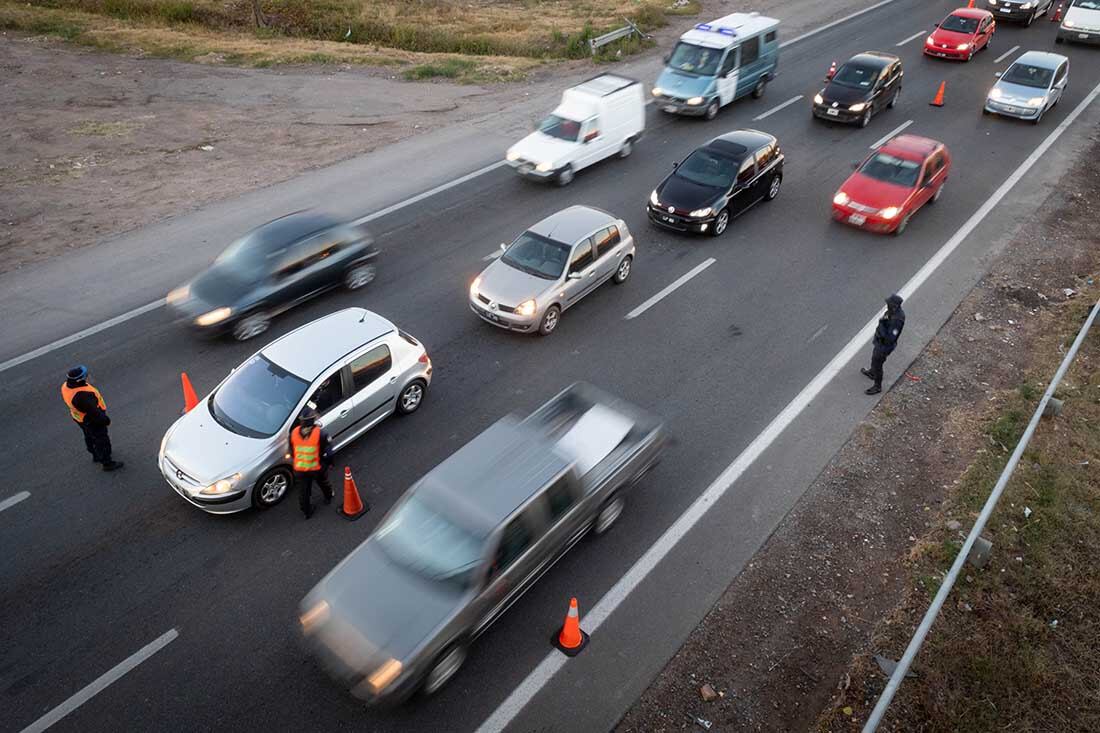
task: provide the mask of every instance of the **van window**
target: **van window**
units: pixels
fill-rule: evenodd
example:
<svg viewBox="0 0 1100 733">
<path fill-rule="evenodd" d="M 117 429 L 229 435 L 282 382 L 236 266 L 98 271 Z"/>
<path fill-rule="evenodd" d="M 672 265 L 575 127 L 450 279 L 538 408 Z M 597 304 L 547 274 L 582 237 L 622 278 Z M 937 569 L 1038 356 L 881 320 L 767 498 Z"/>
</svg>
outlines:
<svg viewBox="0 0 1100 733">
<path fill-rule="evenodd" d="M 741 43 L 740 47 L 741 51 L 741 59 L 740 63 L 743 68 L 754 62 L 759 58 L 760 42 L 759 36 L 747 39 Z"/>
<path fill-rule="evenodd" d="M 720 76 L 726 76 L 737 67 L 738 50 L 736 47 L 729 50 L 727 55 L 723 62 L 720 72 Z"/>
<path fill-rule="evenodd" d="M 766 44 L 771 44 L 775 42 L 777 38 L 777 31 L 770 31 L 764 36 L 764 40 Z"/>
<path fill-rule="evenodd" d="M 600 136 L 600 126 L 598 117 L 593 117 L 585 122 L 585 133 L 583 141 L 588 142 L 592 141 Z"/>
</svg>

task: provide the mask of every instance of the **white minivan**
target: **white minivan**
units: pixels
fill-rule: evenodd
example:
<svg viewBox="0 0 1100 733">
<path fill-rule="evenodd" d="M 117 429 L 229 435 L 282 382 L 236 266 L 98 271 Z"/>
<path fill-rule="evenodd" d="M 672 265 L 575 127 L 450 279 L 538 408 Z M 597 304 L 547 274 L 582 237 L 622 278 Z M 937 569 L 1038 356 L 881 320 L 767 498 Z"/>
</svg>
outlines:
<svg viewBox="0 0 1100 733">
<path fill-rule="evenodd" d="M 520 175 L 539 180 L 552 180 L 563 186 L 571 182 L 577 171 L 613 155 L 626 158 L 645 130 L 645 96 L 641 82 L 613 74 L 603 74 L 566 90 L 558 107 L 530 134 L 507 150 L 506 160 Z"/>
</svg>

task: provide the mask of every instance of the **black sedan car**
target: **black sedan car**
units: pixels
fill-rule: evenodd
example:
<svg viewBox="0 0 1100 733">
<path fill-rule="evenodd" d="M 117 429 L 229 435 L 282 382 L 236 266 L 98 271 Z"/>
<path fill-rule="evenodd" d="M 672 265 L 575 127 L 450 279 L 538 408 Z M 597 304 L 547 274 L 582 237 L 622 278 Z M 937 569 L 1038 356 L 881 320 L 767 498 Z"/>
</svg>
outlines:
<svg viewBox="0 0 1100 733">
<path fill-rule="evenodd" d="M 376 250 L 371 237 L 363 228 L 342 222 L 326 214 L 306 211 L 284 216 L 254 229 L 228 247 L 209 268 L 167 295 L 168 304 L 197 331 L 214 334 L 231 333 L 238 341 L 248 340 L 265 332 L 274 316 L 328 289 L 341 285 L 353 290 L 363 287 L 374 279 Z"/>
<path fill-rule="evenodd" d="M 857 124 L 861 127 L 867 127 L 873 115 L 886 108 L 893 108 L 897 102 L 902 86 L 903 71 L 900 59 L 895 55 L 874 51 L 869 51 L 855 55 L 836 70 L 835 74 L 826 79 L 826 86 L 814 97 L 812 109 L 814 117 L 829 120 Z"/>
<path fill-rule="evenodd" d="M 647 209 L 650 220 L 660 226 L 678 231 L 702 233 L 718 236 L 725 231 L 731 219 L 742 213 L 759 201 L 776 199 L 782 183 L 784 157 L 776 138 L 764 132 L 746 129 L 733 131 L 712 140 L 694 151 L 681 162 L 674 165 L 674 169 L 651 194 Z"/>
</svg>

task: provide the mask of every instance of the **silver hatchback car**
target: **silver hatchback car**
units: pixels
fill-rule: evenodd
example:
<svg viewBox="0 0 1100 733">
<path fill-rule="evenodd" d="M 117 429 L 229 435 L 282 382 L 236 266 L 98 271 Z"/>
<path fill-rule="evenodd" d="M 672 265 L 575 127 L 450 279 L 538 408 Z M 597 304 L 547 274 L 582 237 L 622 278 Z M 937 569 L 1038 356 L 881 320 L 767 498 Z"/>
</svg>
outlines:
<svg viewBox="0 0 1100 733">
<path fill-rule="evenodd" d="M 524 232 L 510 245 L 501 244 L 502 254 L 477 277 L 470 286 L 469 301 L 471 310 L 484 320 L 498 327 L 514 331 L 548 335 L 556 329 L 563 311 L 574 305 L 607 280 L 621 285 L 629 278 L 635 253 L 634 240 L 624 221 L 602 210 L 586 206 L 576 205 L 551 215 Z"/>
<path fill-rule="evenodd" d="M 170 486 L 186 501 L 211 514 L 229 514 L 253 507 L 267 508 L 281 501 L 292 484 L 289 449 L 289 433 L 307 402 L 315 406 L 335 451 L 340 449 L 393 413 L 410 414 L 419 408 L 432 377 L 432 365 L 424 347 L 385 318 L 361 308 L 348 308 L 311 322 L 274 341 L 232 371 L 208 396 L 171 426 L 163 438 L 158 455 L 159 468 Z"/>
<path fill-rule="evenodd" d="M 1038 124 L 1045 113 L 1059 102 L 1068 83 L 1069 59 L 1062 55 L 1040 51 L 1028 51 L 1015 60 L 1003 73 L 997 73 L 998 80 L 988 93 L 983 113 L 991 113 L 1023 119 Z"/>
</svg>

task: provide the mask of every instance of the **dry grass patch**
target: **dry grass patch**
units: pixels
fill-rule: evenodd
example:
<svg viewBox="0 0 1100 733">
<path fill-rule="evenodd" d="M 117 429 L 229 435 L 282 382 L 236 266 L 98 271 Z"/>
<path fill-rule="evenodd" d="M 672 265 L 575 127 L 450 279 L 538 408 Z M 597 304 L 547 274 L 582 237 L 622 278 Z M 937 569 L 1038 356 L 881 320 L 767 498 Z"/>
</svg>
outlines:
<svg viewBox="0 0 1100 733">
<path fill-rule="evenodd" d="M 70 134 L 74 135 L 104 137 L 123 137 L 143 128 L 145 124 L 139 121 L 102 121 L 88 120 L 68 130 Z"/>
</svg>

